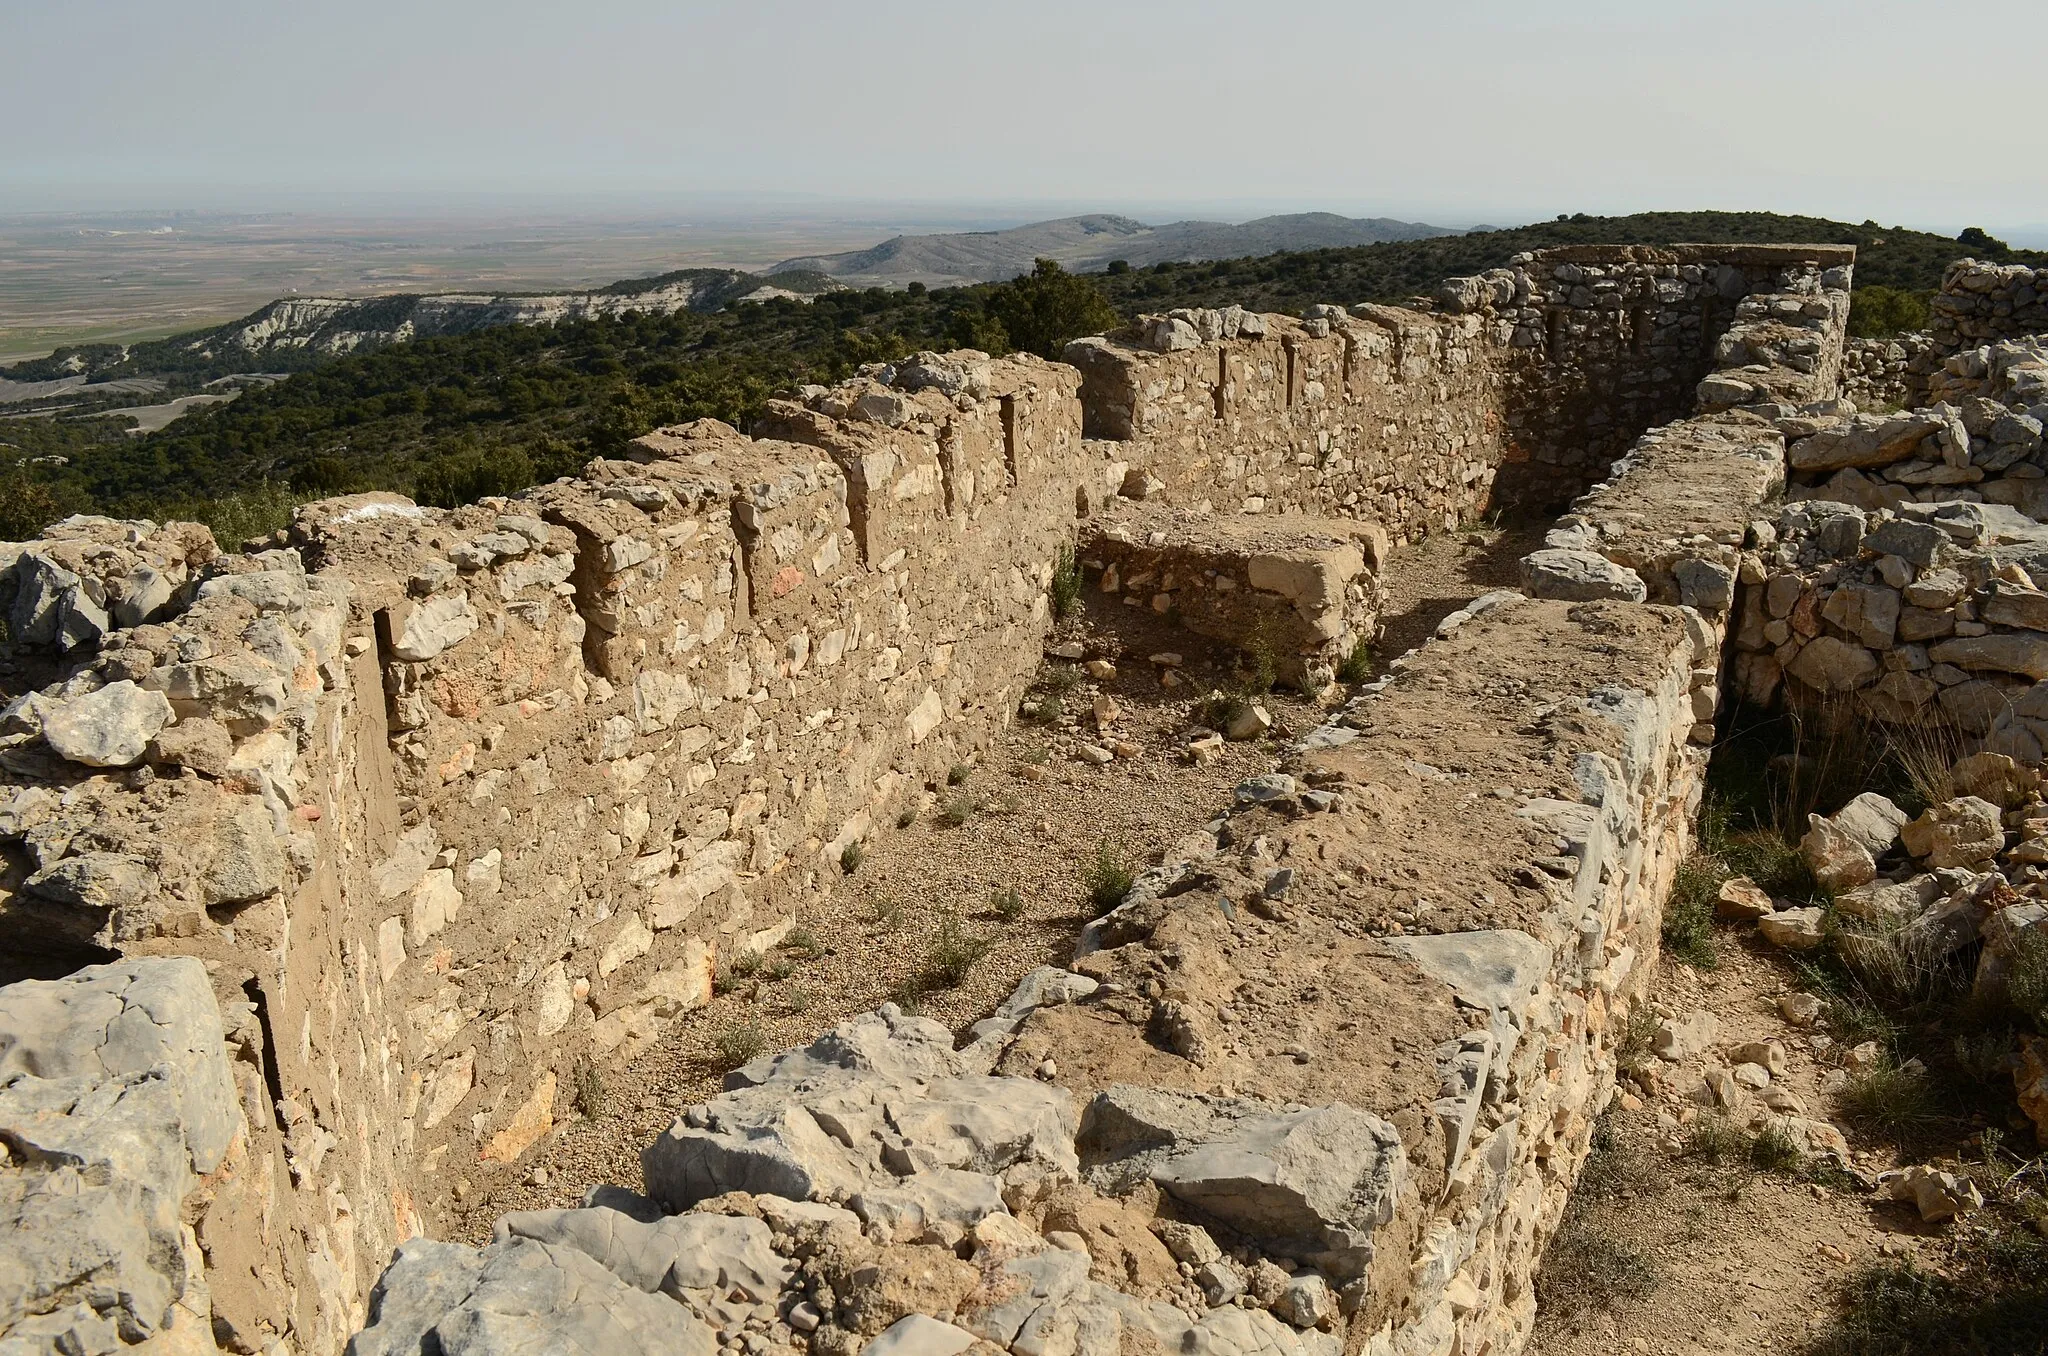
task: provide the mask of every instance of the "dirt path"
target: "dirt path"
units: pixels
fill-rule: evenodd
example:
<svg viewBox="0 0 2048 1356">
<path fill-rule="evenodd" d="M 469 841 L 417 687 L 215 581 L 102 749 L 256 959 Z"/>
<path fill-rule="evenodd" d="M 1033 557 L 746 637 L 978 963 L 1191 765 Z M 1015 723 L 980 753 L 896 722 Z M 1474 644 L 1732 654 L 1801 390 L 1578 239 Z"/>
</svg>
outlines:
<svg viewBox="0 0 2048 1356">
<path fill-rule="evenodd" d="M 1376 649 L 1383 661 L 1398 656 L 1428 640 L 1441 620 L 1476 596 L 1495 589 L 1519 587 L 1518 559 L 1540 545 L 1548 520 L 1501 527 L 1485 527 L 1432 537 L 1395 555 L 1380 578 L 1388 593 L 1387 611 L 1383 614 L 1383 633 Z"/>
</svg>

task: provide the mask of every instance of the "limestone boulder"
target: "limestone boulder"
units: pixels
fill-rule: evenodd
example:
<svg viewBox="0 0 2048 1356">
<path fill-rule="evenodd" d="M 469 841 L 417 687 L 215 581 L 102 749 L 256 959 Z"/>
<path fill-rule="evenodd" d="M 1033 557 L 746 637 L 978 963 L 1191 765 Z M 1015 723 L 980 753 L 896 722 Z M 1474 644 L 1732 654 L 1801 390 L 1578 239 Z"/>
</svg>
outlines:
<svg viewBox="0 0 2048 1356">
<path fill-rule="evenodd" d="M 1563 601 L 1591 601 L 1609 598 L 1641 603 L 1648 598 L 1647 586 L 1639 574 L 1592 551 L 1547 547 L 1524 556 L 1520 563 L 1522 591 L 1530 597 Z"/>
<path fill-rule="evenodd" d="M 1825 471 L 1848 467 L 1863 468 L 1889 465 L 1913 455 L 1921 441 L 1944 426 L 1944 422 L 1922 411 L 1889 417 L 1860 415 L 1791 443 L 1787 450 L 1788 464 L 1797 471 Z"/>
<path fill-rule="evenodd" d="M 121 680 L 76 697 L 39 699 L 42 735 L 51 748 L 63 758 L 95 767 L 132 767 L 142 761 L 150 743 L 174 716 L 169 701 L 162 693 L 143 689 L 130 680 Z"/>
<path fill-rule="evenodd" d="M 0 1136 L 12 1150 L 0 1176 L 0 1332 L 7 1350 L 104 1350 L 160 1333 L 187 1284 L 184 1203 L 203 1175 L 219 1170 L 244 1128 L 217 1008 L 204 966 L 195 958 L 148 958 L 86 968 L 59 981 L 21 981 L 0 990 Z"/>
<path fill-rule="evenodd" d="M 1867 791 L 1857 796 L 1829 819 L 1837 831 L 1858 843 L 1874 857 L 1881 857 L 1897 843 L 1900 830 L 1910 817 L 1889 799 L 1877 793 Z"/>
<path fill-rule="evenodd" d="M 904 1015 L 891 1004 L 841 1026 L 806 1048 L 764 1058 L 728 1076 L 728 1092 L 687 1111 L 641 1155 L 648 1193 L 673 1211 L 734 1189 L 800 1200 L 868 1198 L 874 1208 L 898 1218 L 913 1209 L 969 1226 L 1001 1195 L 995 1177 L 1019 1162 L 1073 1173 L 1075 1109 L 1065 1090 L 1031 1079 L 996 1077 L 971 1071 L 942 1024 Z M 914 1179 L 949 1171 L 986 1177 L 976 1190 L 951 1178 Z"/>
<path fill-rule="evenodd" d="M 1998 806 L 1973 796 L 1965 796 L 1931 808 L 1901 829 L 1907 850 L 1935 869 L 1969 866 L 1993 859 L 2004 846 L 2004 832 Z"/>
<path fill-rule="evenodd" d="M 1825 939 L 1825 910 L 1817 905 L 1781 910 L 1758 920 L 1758 930 L 1765 939 L 1775 945 L 1788 950 L 1805 951 L 1817 949 Z"/>
<path fill-rule="evenodd" d="M 674 1300 L 637 1290 L 575 1247 L 514 1237 L 481 1250 L 418 1238 L 403 1243 L 371 1293 L 368 1325 L 350 1341 L 347 1356 L 538 1356 L 552 1352 L 602 1352 L 625 1356 L 718 1356 L 716 1333 Z"/>
<path fill-rule="evenodd" d="M 1724 882 L 1717 893 L 1715 911 L 1718 918 L 1752 921 L 1776 910 L 1776 905 L 1770 895 L 1745 876 L 1738 876 Z"/>
<path fill-rule="evenodd" d="M 1813 813 L 1809 818 L 1809 830 L 1800 843 L 1801 853 L 1818 882 L 1831 891 L 1848 889 L 1871 882 L 1877 874 L 1874 858 L 1863 842 L 1828 818 Z"/>
<path fill-rule="evenodd" d="M 2024 804 L 2041 788 L 2041 777 L 2039 768 L 2021 765 L 2008 755 L 1992 752 L 1980 752 L 1958 760 L 1950 770 L 1951 781 L 1957 795 L 1979 798 L 2007 811 Z"/>
<path fill-rule="evenodd" d="M 1272 1250 L 1304 1259 L 1343 1279 L 1360 1275 L 1372 1259 L 1372 1232 L 1392 1219 L 1396 1197 L 1406 1177 L 1406 1159 L 1397 1129 L 1370 1113 L 1339 1103 L 1321 1107 L 1285 1107 L 1260 1101 L 1118 1085 L 1097 1094 L 1084 1117 L 1080 1145 L 1092 1181 L 1112 1191 L 1147 1179 L 1180 1201 L 1219 1220 Z"/>
<path fill-rule="evenodd" d="M 1786 673 L 1819 692 L 1846 692 L 1865 686 L 1875 679 L 1879 670 L 1878 660 L 1868 649 L 1824 634 L 1804 645 L 1786 668 Z"/>
</svg>

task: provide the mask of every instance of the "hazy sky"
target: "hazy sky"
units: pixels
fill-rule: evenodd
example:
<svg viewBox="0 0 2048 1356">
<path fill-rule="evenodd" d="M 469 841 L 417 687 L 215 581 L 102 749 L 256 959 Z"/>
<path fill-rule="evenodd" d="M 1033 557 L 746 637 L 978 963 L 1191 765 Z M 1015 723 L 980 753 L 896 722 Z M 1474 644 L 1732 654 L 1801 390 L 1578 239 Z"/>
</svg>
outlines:
<svg viewBox="0 0 2048 1356">
<path fill-rule="evenodd" d="M 2048 178 L 2039 171 L 2040 86 L 2023 54 L 2038 51 L 2043 0 L 1978 0 L 1962 13 L 1931 0 L 1719 0 L 1709 5 L 1646 0 L 1295 0 L 1011 0 L 744 0 L 353 0 L 339 5 L 237 0 L 0 0 L 0 211 L 271 202 L 312 192 L 799 193 L 867 199 L 1256 210 L 1321 208 L 1463 224 L 1654 208 L 1767 208 L 1946 228 L 2048 224 Z"/>
</svg>

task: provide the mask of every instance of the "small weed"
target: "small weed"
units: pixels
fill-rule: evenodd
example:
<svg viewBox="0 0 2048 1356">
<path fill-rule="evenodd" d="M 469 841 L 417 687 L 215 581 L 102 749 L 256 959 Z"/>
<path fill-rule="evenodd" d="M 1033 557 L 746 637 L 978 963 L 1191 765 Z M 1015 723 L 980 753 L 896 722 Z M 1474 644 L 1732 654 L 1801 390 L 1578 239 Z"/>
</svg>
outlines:
<svg viewBox="0 0 2048 1356">
<path fill-rule="evenodd" d="M 916 810 L 914 806 L 906 806 L 899 814 L 896 821 L 896 826 L 899 830 L 908 829 L 916 822 Z"/>
<path fill-rule="evenodd" d="M 1965 732 L 1950 720 L 1935 718 L 1892 728 L 1888 733 L 1888 752 L 1901 771 L 1909 793 L 1899 796 L 1900 807 L 1913 815 L 1954 798 L 1956 792 L 1950 769 L 1966 753 L 1970 742 Z"/>
<path fill-rule="evenodd" d="M 718 993 L 730 993 L 757 975 L 761 967 L 761 960 L 758 954 L 748 951 L 740 951 L 730 957 L 717 973 L 714 987 Z"/>
<path fill-rule="evenodd" d="M 865 858 L 865 849 L 863 840 L 855 839 L 842 849 L 839 860 L 844 874 L 851 875 L 855 873 Z"/>
<path fill-rule="evenodd" d="M 714 1062 L 723 1070 L 729 1071 L 740 1067 L 759 1057 L 767 1049 L 767 1035 L 757 1021 L 749 1020 L 732 1023 L 720 1029 L 713 1038 L 712 1051 Z"/>
<path fill-rule="evenodd" d="M 946 779 L 947 785 L 953 787 L 965 785 L 973 769 L 967 763 L 956 763 L 949 768 Z"/>
<path fill-rule="evenodd" d="M 1630 1013 L 1618 1036 L 1615 1053 L 1618 1070 L 1625 1075 L 1632 1074 L 1653 1064 L 1653 1044 L 1659 1020 L 1646 1004 L 1638 1004 Z"/>
<path fill-rule="evenodd" d="M 803 959 L 812 959 L 821 954 L 824 949 L 814 933 L 807 928 L 799 927 L 788 933 L 781 944 L 782 949 Z"/>
<path fill-rule="evenodd" d="M 1956 1035 L 1952 1043 L 1952 1051 L 1957 1069 L 1971 1082 L 1984 1087 L 1996 1087 L 2002 1091 L 2011 1085 L 2008 1064 L 2013 1048 L 2013 1036 L 2009 1030 L 1985 1030 Z M 1988 1137 L 1996 1134 L 1996 1128 L 1985 1131 Z"/>
<path fill-rule="evenodd" d="M 767 965 L 764 973 L 769 980 L 778 983 L 788 979 L 796 973 L 795 962 L 786 958 L 778 958 Z"/>
<path fill-rule="evenodd" d="M 971 936 L 966 931 L 958 915 L 949 913 L 942 920 L 938 931 L 928 948 L 921 976 L 927 988 L 957 988 L 967 979 L 973 968 L 993 947 L 992 941 Z"/>
<path fill-rule="evenodd" d="M 1894 1045 L 1900 1037 L 1900 1026 L 1861 987 L 1837 988 L 1823 993 L 1823 1015 L 1830 1032 L 1843 1046 L 1854 1047 L 1873 1040 L 1886 1047 Z"/>
<path fill-rule="evenodd" d="M 959 827 L 967 823 L 979 809 L 978 800 L 973 796 L 965 792 L 948 797 L 943 803 L 940 810 L 940 819 L 950 827 Z"/>
<path fill-rule="evenodd" d="M 1280 658 L 1279 651 L 1265 626 L 1261 625 L 1255 629 L 1240 653 L 1240 665 L 1245 675 L 1245 687 L 1250 694 L 1257 695 L 1270 692 L 1278 681 L 1280 670 Z"/>
<path fill-rule="evenodd" d="M 1928 1079 L 1916 1070 L 1887 1062 L 1852 1076 L 1838 1094 L 1839 1105 L 1846 1118 L 1871 1132 L 1904 1142 L 1926 1129 L 1936 1116 L 1936 1100 Z"/>
<path fill-rule="evenodd" d="M 899 931 L 903 924 L 903 908 L 900 902 L 892 900 L 877 901 L 872 916 L 872 921 L 880 930 L 888 932 Z"/>
<path fill-rule="evenodd" d="M 1717 1114 L 1696 1117 L 1686 1136 L 1683 1155 L 1717 1165 L 1727 1165 L 1747 1161 L 1750 1150 L 1750 1137 L 1725 1117 Z"/>
<path fill-rule="evenodd" d="M 1719 966 L 1714 934 L 1715 900 L 1724 879 L 1718 861 L 1697 852 L 1679 864 L 1663 915 L 1662 937 L 1665 947 L 1676 957 L 1697 969 L 1710 970 Z"/>
<path fill-rule="evenodd" d="M 1052 747 L 1046 743 L 1037 743 L 1025 750 L 1022 755 L 1023 761 L 1030 764 L 1041 766 L 1048 764 L 1052 755 Z"/>
<path fill-rule="evenodd" d="M 1617 1239 L 1595 1222 L 1586 1206 L 1575 1196 L 1544 1256 L 1535 1282 L 1539 1305 L 1553 1317 L 1569 1323 L 1585 1315 L 1610 1312 L 1618 1300 L 1647 1298 L 1658 1288 L 1660 1276 L 1652 1260 L 1645 1252 Z"/>
<path fill-rule="evenodd" d="M 1094 856 L 1085 870 L 1083 880 L 1094 917 L 1105 914 L 1122 903 L 1135 881 L 1135 874 L 1106 838 L 1098 843 Z"/>
<path fill-rule="evenodd" d="M 1057 723 L 1065 713 L 1064 701 L 1058 693 L 1047 693 L 1025 702 L 1020 708 L 1020 718 L 1032 724 L 1043 726 L 1049 726 Z"/>
<path fill-rule="evenodd" d="M 2044 1033 L 2048 1033 L 2048 937 L 2038 927 L 2021 933 L 2019 942 L 2008 962 L 2006 976 L 2006 1000 L 2014 1011 Z"/>
<path fill-rule="evenodd" d="M 920 1017 L 925 1015 L 922 990 L 917 979 L 906 980 L 891 992 L 890 1001 L 895 1003 L 906 1017 Z"/>
<path fill-rule="evenodd" d="M 1250 704 L 1245 696 L 1235 693 L 1213 692 L 1196 707 L 1195 716 L 1197 723 L 1209 729 L 1221 732 L 1226 731 L 1249 710 Z"/>
<path fill-rule="evenodd" d="M 1376 676 L 1378 665 L 1374 648 L 1368 640 L 1360 637 L 1337 667 L 1337 677 L 1340 682 L 1352 685 L 1360 684 L 1370 681 Z"/>
<path fill-rule="evenodd" d="M 1024 903 L 1018 890 L 1012 886 L 994 890 L 992 894 L 991 907 L 998 918 L 1007 923 L 1014 923 L 1024 915 Z"/>
<path fill-rule="evenodd" d="M 1049 584 L 1050 603 L 1055 618 L 1063 619 L 1071 613 L 1078 603 L 1082 588 L 1082 575 L 1072 547 L 1064 544 L 1060 547 Z"/>
<path fill-rule="evenodd" d="M 1785 1130 L 1775 1125 L 1768 1125 L 1750 1139 L 1747 1156 L 1749 1165 L 1759 1171 L 1790 1175 L 1798 1169 L 1802 1161 L 1802 1154 L 1799 1146 Z"/>
<path fill-rule="evenodd" d="M 802 984 L 792 984 L 783 991 L 782 996 L 785 1008 L 791 1015 L 799 1015 L 808 1011 L 813 1005 L 815 1000 L 808 987 Z"/>
<path fill-rule="evenodd" d="M 600 1070 L 588 1058 L 579 1058 L 574 1065 L 572 1076 L 575 1109 L 587 1119 L 596 1120 L 603 1116 L 606 1105 L 606 1087 Z"/>
</svg>

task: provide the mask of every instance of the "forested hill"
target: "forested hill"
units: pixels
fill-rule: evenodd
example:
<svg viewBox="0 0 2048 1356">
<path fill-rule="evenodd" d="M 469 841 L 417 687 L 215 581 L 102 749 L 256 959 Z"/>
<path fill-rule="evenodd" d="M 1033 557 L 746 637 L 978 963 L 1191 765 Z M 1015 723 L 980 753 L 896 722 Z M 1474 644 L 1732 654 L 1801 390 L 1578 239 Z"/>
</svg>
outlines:
<svg viewBox="0 0 2048 1356">
<path fill-rule="evenodd" d="M 1700 241 L 1851 243 L 1859 246 L 1857 324 L 1867 330 L 1912 325 L 1948 263 L 1964 255 L 2048 264 L 2048 254 L 2008 249 L 1978 232 L 1960 239 L 1810 218 L 1741 213 L 1663 213 L 1614 218 L 1576 217 L 1506 230 L 1233 260 L 1066 274 L 1054 266 L 1010 283 L 948 289 L 854 290 L 736 303 L 723 310 L 625 314 L 486 328 L 335 358 L 229 403 L 195 411 L 148 437 L 127 437 L 114 419 L 66 416 L 0 422 L 0 538 L 16 538 L 67 512 L 199 516 L 232 540 L 280 521 L 291 500 L 379 487 L 450 505 L 562 475 L 660 424 L 709 415 L 745 426 L 772 394 L 802 382 L 843 380 L 862 362 L 896 359 L 922 348 L 1026 349 L 1055 357 L 1070 337 L 1099 331 L 1140 312 L 1229 303 L 1288 313 L 1317 302 L 1397 301 L 1426 291 L 1444 278 L 1500 265 L 1516 253 L 1552 245 Z"/>
</svg>

